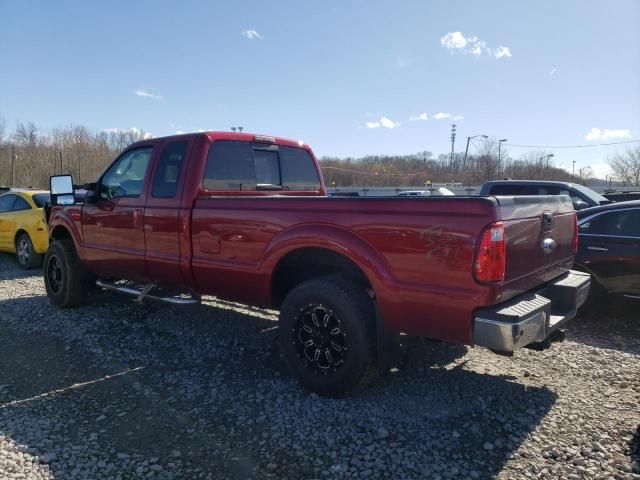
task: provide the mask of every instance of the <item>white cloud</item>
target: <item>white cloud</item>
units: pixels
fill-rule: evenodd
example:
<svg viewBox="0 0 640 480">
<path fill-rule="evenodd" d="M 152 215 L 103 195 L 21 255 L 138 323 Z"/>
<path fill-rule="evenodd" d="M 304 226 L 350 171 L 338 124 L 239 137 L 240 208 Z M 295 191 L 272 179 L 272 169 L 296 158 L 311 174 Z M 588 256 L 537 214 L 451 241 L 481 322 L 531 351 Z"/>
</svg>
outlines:
<svg viewBox="0 0 640 480">
<path fill-rule="evenodd" d="M 250 29 L 246 29 L 241 32 L 244 37 L 250 40 L 258 39 L 262 39 L 265 38 L 256 31 L 257 30 Z"/>
<path fill-rule="evenodd" d="M 507 57 L 511 57 L 512 55 L 509 48 L 504 46 L 499 46 L 498 48 L 493 51 L 493 56 L 499 59 L 500 58 Z"/>
<path fill-rule="evenodd" d="M 462 49 L 466 47 L 468 43 L 467 39 L 462 34 L 461 32 L 449 32 L 440 39 L 441 44 L 448 49 Z"/>
<path fill-rule="evenodd" d="M 464 118 L 465 117 L 461 115 L 457 115 L 452 119 L 457 121 L 459 120 L 463 120 Z"/>
<path fill-rule="evenodd" d="M 137 96 L 150 98 L 158 100 L 162 100 L 164 97 L 158 94 L 152 89 L 137 88 L 134 92 Z"/>
<path fill-rule="evenodd" d="M 451 51 L 456 51 L 467 54 L 473 55 L 477 57 L 486 56 L 492 56 L 498 59 L 504 58 L 508 58 L 512 56 L 510 48 L 502 45 L 496 48 L 490 48 L 485 41 L 480 39 L 476 36 L 465 37 L 460 31 L 455 32 L 449 32 L 440 38 L 440 42 L 443 47 Z"/>
<path fill-rule="evenodd" d="M 374 129 L 382 127 L 389 129 L 393 129 L 400 126 L 401 124 L 400 122 L 396 122 L 382 115 L 378 121 L 374 121 L 366 122 L 366 127 L 370 129 Z"/>
<path fill-rule="evenodd" d="M 428 120 L 428 118 L 427 113 L 422 113 L 418 115 L 410 117 L 410 120 L 413 121 L 424 121 Z"/>
<path fill-rule="evenodd" d="M 609 165 L 604 161 L 599 162 L 591 165 L 593 173 L 596 178 L 605 179 L 613 173 Z"/>
<path fill-rule="evenodd" d="M 612 139 L 625 138 L 631 138 L 631 131 L 628 129 L 602 129 L 594 127 L 584 136 L 587 141 L 595 141 L 600 140 L 604 141 Z"/>
<path fill-rule="evenodd" d="M 395 122 L 384 116 L 380 118 L 380 122 L 381 126 L 390 129 L 396 128 L 396 127 L 400 126 L 400 122 Z"/>
<path fill-rule="evenodd" d="M 549 72 L 549 76 L 553 76 L 556 72 L 556 68 L 554 68 Z"/>
<path fill-rule="evenodd" d="M 448 113 L 440 112 L 433 115 L 434 118 L 438 120 L 450 118 L 452 117 L 452 115 Z"/>
<path fill-rule="evenodd" d="M 153 138 L 153 134 L 150 132 L 146 132 L 143 137 L 145 139 L 149 139 Z"/>
<path fill-rule="evenodd" d="M 180 130 L 176 130 L 175 133 L 177 135 L 185 134 L 187 132 Z"/>
</svg>

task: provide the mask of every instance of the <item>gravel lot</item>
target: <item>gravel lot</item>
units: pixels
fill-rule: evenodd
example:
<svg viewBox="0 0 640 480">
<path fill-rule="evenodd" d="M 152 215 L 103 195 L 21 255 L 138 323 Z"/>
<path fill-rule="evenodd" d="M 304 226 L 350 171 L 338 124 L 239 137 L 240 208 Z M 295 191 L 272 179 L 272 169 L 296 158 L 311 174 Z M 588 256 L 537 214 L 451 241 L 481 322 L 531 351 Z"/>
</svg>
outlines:
<svg viewBox="0 0 640 480">
<path fill-rule="evenodd" d="M 98 294 L 90 305 L 73 311 L 57 311 L 48 305 L 40 271 L 26 273 L 18 269 L 10 255 L 0 255 L 0 479 L 150 478 L 398 478 L 491 478 L 640 479 L 640 317 L 637 305 L 616 306 L 616 312 L 574 320 L 566 341 L 545 352 L 523 350 L 510 359 L 486 351 L 415 339 L 407 345 L 408 367 L 389 373 L 357 397 L 330 401 L 302 391 L 284 369 L 275 348 L 276 313 L 209 299 L 200 307 L 138 306 L 129 298 L 107 293 Z"/>
</svg>

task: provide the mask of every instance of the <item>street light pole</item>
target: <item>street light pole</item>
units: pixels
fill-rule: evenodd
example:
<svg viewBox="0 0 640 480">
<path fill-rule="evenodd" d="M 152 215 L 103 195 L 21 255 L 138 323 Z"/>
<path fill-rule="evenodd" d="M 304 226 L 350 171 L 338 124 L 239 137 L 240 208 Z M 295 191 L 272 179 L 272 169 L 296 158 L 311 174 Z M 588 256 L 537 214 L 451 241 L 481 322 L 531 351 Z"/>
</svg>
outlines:
<svg viewBox="0 0 640 480">
<path fill-rule="evenodd" d="M 470 140 L 478 137 L 482 137 L 485 139 L 489 138 L 488 137 L 487 135 L 477 135 L 473 136 L 468 136 L 466 146 L 464 160 L 464 164 L 466 165 L 467 158 Z"/>
<path fill-rule="evenodd" d="M 506 139 L 501 139 L 499 140 L 498 157 L 498 163 L 497 170 L 498 176 L 500 176 L 501 164 L 501 145 L 504 141 L 505 142 L 509 140 L 505 138 Z"/>
</svg>

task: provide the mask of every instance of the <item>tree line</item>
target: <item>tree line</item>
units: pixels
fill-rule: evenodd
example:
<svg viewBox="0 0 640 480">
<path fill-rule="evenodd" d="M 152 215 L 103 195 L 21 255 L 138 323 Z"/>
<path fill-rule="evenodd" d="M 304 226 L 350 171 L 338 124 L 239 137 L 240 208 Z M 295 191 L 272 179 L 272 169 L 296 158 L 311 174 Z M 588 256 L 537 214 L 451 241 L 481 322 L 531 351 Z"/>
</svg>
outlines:
<svg viewBox="0 0 640 480">
<path fill-rule="evenodd" d="M 322 157 L 321 164 L 327 186 L 351 186 L 355 187 L 374 186 L 423 186 L 426 182 L 441 183 L 461 183 L 465 185 L 478 185 L 490 180 L 507 178 L 519 179 L 569 181 L 588 184 L 593 176 L 591 169 L 586 167 L 575 176 L 565 170 L 554 165 L 551 153 L 544 151 L 531 151 L 513 159 L 508 151 L 502 150 L 498 156 L 498 141 L 491 139 L 481 143 L 473 153 L 457 152 L 452 156 L 448 154 L 442 154 L 436 157 L 429 150 L 409 155 L 373 155 L 360 158 L 350 158 Z"/>
<path fill-rule="evenodd" d="M 516 158 L 503 148 L 498 157 L 498 143 L 494 138 L 482 142 L 468 155 L 463 152 L 435 156 L 430 150 L 408 155 L 371 155 L 359 158 L 342 158 L 326 156 L 319 160 L 327 187 L 422 186 L 429 181 L 435 183 L 461 183 L 465 185 L 478 185 L 488 180 L 505 178 L 520 179 L 571 181 L 588 185 L 594 175 L 589 167 L 581 168 L 575 176 L 553 164 L 553 155 L 545 151 L 530 151 Z M 7 131 L 5 122 L 0 119 L 0 186 L 26 186 L 46 188 L 51 174 L 72 174 L 76 184 L 94 181 L 122 150 L 132 143 L 148 137 L 143 130 L 134 129 L 93 132 L 84 126 L 72 125 L 47 131 L 40 131 L 34 122 L 18 123 L 13 133 Z M 627 185 L 640 186 L 640 146 L 614 155 L 608 160 L 616 179 Z"/>
<path fill-rule="evenodd" d="M 48 188 L 49 176 L 57 174 L 71 174 L 77 184 L 94 181 L 122 150 L 132 143 L 145 138 L 145 132 L 134 128 L 125 130 L 114 129 L 109 131 L 93 132 L 83 126 L 71 125 L 67 127 L 53 129 L 49 132 L 40 131 L 34 122 L 18 123 L 13 133 L 6 132 L 6 123 L 0 120 L 0 185 L 42 188 Z"/>
</svg>

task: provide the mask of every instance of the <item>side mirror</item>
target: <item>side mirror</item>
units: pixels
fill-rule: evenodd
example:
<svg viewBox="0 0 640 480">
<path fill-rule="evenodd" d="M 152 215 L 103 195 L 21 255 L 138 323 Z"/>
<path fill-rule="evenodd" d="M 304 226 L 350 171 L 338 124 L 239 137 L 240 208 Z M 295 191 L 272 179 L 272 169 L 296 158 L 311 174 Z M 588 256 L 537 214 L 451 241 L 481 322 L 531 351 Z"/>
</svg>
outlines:
<svg viewBox="0 0 640 480">
<path fill-rule="evenodd" d="M 581 210 L 589 207 L 589 204 L 582 200 L 575 200 L 577 201 L 573 202 L 574 210 Z"/>
<path fill-rule="evenodd" d="M 75 203 L 75 195 L 72 176 L 67 175 L 63 176 L 54 176 L 50 177 L 50 190 L 51 204 L 55 206 L 72 205 Z"/>
</svg>

